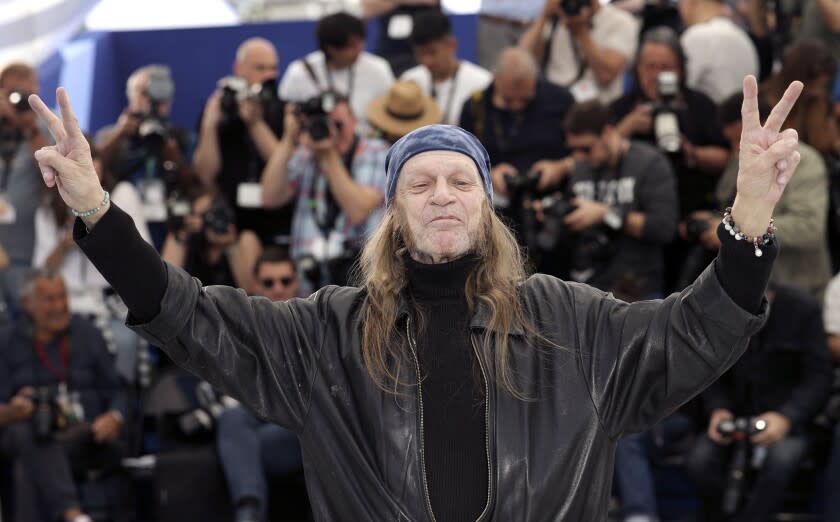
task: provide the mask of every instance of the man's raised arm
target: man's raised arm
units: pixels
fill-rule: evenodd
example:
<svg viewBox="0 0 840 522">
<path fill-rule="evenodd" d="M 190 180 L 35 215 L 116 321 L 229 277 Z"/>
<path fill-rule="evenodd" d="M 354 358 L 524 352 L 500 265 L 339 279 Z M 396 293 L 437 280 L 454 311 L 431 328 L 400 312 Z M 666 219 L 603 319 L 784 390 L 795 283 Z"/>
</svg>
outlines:
<svg viewBox="0 0 840 522">
<path fill-rule="evenodd" d="M 56 187 L 64 201 L 78 217 L 74 230 L 75 238 L 82 250 L 122 298 L 129 310 L 128 325 L 151 342 L 163 348 L 174 361 L 250 407 L 261 416 L 296 431 L 302 427 L 324 332 L 322 321 L 326 300 L 300 300 L 274 304 L 264 298 L 250 298 L 242 291 L 227 287 L 206 287 L 182 270 L 163 262 L 156 251 L 140 237 L 130 217 L 116 206 L 111 205 L 94 169 L 89 147 L 74 117 L 66 91 L 60 87 L 56 93 L 62 117 L 54 115 L 37 95 L 30 96 L 30 104 L 46 124 L 57 145 L 41 148 L 34 154 L 48 187 Z"/>
</svg>

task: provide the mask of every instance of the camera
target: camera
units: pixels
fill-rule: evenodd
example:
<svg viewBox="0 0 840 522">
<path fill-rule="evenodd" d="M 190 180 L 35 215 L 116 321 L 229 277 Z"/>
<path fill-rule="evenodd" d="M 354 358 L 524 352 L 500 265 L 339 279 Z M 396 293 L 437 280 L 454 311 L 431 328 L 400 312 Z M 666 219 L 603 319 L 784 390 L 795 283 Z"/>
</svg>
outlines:
<svg viewBox="0 0 840 522">
<path fill-rule="evenodd" d="M 205 231 L 211 231 L 217 234 L 226 234 L 230 225 L 235 221 L 234 213 L 230 206 L 220 200 L 215 199 L 210 209 L 202 215 Z"/>
<path fill-rule="evenodd" d="M 180 415 L 177 419 L 177 425 L 182 435 L 188 438 L 194 438 L 203 434 L 209 434 L 215 430 L 216 422 L 225 410 L 238 404 L 235 400 L 227 396 L 218 394 L 208 382 L 202 381 L 196 385 L 194 392 L 199 407 Z"/>
<path fill-rule="evenodd" d="M 543 225 L 540 231 L 537 235 L 537 243 L 539 247 L 546 251 L 553 250 L 557 244 L 563 241 L 568 237 L 570 233 L 564 222 L 564 218 L 576 209 L 577 207 L 568 200 L 561 197 L 548 196 L 541 200 L 544 217 Z"/>
<path fill-rule="evenodd" d="M 591 2 L 588 0 L 560 0 L 560 6 L 564 14 L 568 16 L 579 16 L 583 8 L 590 6 Z"/>
<path fill-rule="evenodd" d="M 310 99 L 302 103 L 297 107 L 296 112 L 301 122 L 301 127 L 302 131 L 307 133 L 315 141 L 320 141 L 330 136 L 330 123 L 328 115 L 334 110 L 337 101 L 336 96 L 332 93 L 328 92 Z"/>
<path fill-rule="evenodd" d="M 709 223 L 704 219 L 689 218 L 685 223 L 686 231 L 686 241 L 696 242 L 709 228 Z"/>
<path fill-rule="evenodd" d="M 722 436 L 732 439 L 734 447 L 732 455 L 722 502 L 721 510 L 726 517 L 733 517 L 737 512 L 745 495 L 745 488 L 750 470 L 749 461 L 751 456 L 754 461 L 759 456 L 767 454 L 762 452 L 751 454 L 750 437 L 767 429 L 766 421 L 750 417 L 740 417 L 733 419 L 722 420 L 715 429 Z M 755 452 L 765 448 L 756 448 Z"/>
<path fill-rule="evenodd" d="M 668 153 L 678 153 L 681 148 L 681 134 L 678 116 L 678 106 L 676 100 L 679 93 L 679 83 L 677 74 L 672 71 L 662 71 L 657 74 L 658 98 L 654 107 L 654 119 L 653 123 L 655 139 L 660 149 Z"/>
<path fill-rule="evenodd" d="M 30 93 L 20 90 L 11 90 L 8 94 L 8 100 L 10 104 L 17 112 L 21 113 L 26 112 L 31 110 L 28 100 Z"/>
<path fill-rule="evenodd" d="M 269 112 L 273 106 L 279 103 L 277 92 L 276 79 L 269 79 L 261 83 L 250 85 L 245 79 L 235 76 L 227 76 L 218 81 L 218 85 L 222 92 L 220 102 L 221 109 L 225 123 L 240 120 L 239 107 L 241 102 L 250 99 L 261 104 L 265 112 Z"/>
<path fill-rule="evenodd" d="M 140 141 L 154 151 L 163 145 L 170 133 L 170 125 L 167 118 L 162 112 L 160 108 L 162 104 L 170 102 L 174 94 L 174 83 L 171 78 L 168 68 L 161 67 L 150 72 L 148 78 L 148 83 L 144 94 L 148 97 L 150 105 L 149 110 L 143 113 L 136 113 L 132 115 L 139 120 L 137 134 Z"/>
<path fill-rule="evenodd" d="M 38 387 L 31 397 L 34 407 L 33 413 L 31 418 L 32 422 L 33 433 L 36 440 L 43 442 L 51 439 L 53 435 L 59 428 L 60 419 L 59 410 L 55 399 L 51 391 L 48 387 Z"/>
</svg>

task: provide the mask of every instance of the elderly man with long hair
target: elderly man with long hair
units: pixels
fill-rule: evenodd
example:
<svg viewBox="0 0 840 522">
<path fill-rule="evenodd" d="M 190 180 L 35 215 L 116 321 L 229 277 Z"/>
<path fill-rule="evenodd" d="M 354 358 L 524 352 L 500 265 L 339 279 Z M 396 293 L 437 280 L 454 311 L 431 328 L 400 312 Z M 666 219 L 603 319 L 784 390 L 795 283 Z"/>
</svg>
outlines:
<svg viewBox="0 0 840 522">
<path fill-rule="evenodd" d="M 763 125 L 759 121 L 755 78 L 745 80 L 744 126 L 737 199 L 719 227 L 722 244 L 718 258 L 688 289 L 663 300 L 628 304 L 589 287 L 539 275 L 525 278 L 522 258 L 512 234 L 493 213 L 489 157 L 474 136 L 458 128 L 440 125 L 420 128 L 397 141 L 388 154 L 385 217 L 363 252 L 360 287 L 326 287 L 309 298 L 276 303 L 227 287 L 206 287 L 180 270 L 162 262 L 101 188 L 65 91 L 57 91 L 63 119 L 54 115 L 36 95 L 30 101 L 56 138 L 56 146 L 35 152 L 47 186 L 57 186 L 63 200 L 79 217 L 74 234 L 81 247 L 130 307 L 129 325 L 166 351 L 174 360 L 243 402 L 260 416 L 294 431 L 300 438 L 308 485 L 316 520 L 409 520 L 592 521 L 605 519 L 615 445 L 622 434 L 645 429 L 706 387 L 735 362 L 765 318 L 764 292 L 777 250 L 771 220 L 773 209 L 799 162 L 796 132 L 779 130 L 803 86 L 795 82 Z"/>
</svg>

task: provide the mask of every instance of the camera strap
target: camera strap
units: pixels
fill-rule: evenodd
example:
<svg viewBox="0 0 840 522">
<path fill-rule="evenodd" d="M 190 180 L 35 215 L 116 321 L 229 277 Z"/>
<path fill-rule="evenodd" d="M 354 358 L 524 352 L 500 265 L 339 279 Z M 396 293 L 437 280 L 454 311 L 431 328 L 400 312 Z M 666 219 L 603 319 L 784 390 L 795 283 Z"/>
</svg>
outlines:
<svg viewBox="0 0 840 522">
<path fill-rule="evenodd" d="M 313 215 L 316 224 L 322 235 L 326 241 L 329 237 L 331 232 L 334 228 L 341 210 L 327 182 L 325 187 L 324 204 L 326 207 L 323 213 L 319 212 L 319 207 L 316 195 L 316 186 L 317 180 L 321 178 L 316 161 L 314 165 L 315 170 L 310 187 L 309 199 L 308 203 Z M 359 136 L 354 134 L 354 139 L 351 147 L 346 154 L 342 156 L 342 162 L 352 180 L 353 176 L 352 165 L 356 155 L 359 142 Z"/>
<path fill-rule="evenodd" d="M 67 371 L 70 349 L 68 335 L 64 334 L 60 341 L 60 367 L 57 371 L 52 364 L 46 352 L 45 347 L 42 343 L 35 343 L 34 348 L 36 355 L 48 372 L 61 383 L 66 383 Z"/>
<path fill-rule="evenodd" d="M 460 62 L 455 72 L 452 77 L 445 109 L 442 114 L 441 121 L 445 123 L 448 121 L 454 101 L 456 90 L 458 75 L 461 69 Z M 438 98 L 438 93 L 433 79 L 430 80 L 431 86 L 431 96 L 437 101 L 439 106 L 442 106 L 441 102 Z"/>
<path fill-rule="evenodd" d="M 329 66 L 326 62 L 326 54 L 324 63 L 325 71 L 325 75 L 327 83 L 327 88 L 326 90 L 322 87 L 320 82 L 311 63 L 305 57 L 301 60 L 309 76 L 321 95 L 327 92 L 337 92 L 334 85 L 332 74 Z M 348 89 L 344 96 L 350 101 L 353 92 L 355 80 L 355 70 L 354 66 L 350 66 L 348 72 Z"/>
</svg>

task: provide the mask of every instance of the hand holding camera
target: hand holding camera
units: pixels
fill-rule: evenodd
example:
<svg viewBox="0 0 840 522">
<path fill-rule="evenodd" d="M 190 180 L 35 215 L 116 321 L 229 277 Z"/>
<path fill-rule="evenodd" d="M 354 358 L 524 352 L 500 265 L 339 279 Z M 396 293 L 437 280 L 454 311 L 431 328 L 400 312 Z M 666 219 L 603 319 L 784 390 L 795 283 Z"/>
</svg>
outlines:
<svg viewBox="0 0 840 522">
<path fill-rule="evenodd" d="M 136 135 L 139 127 L 139 118 L 134 114 L 126 110 L 120 116 L 117 122 L 116 130 L 122 138 L 128 138 Z"/>
<path fill-rule="evenodd" d="M 32 388 L 26 387 L 11 399 L 10 404 L 14 412 L 15 419 L 19 421 L 26 420 L 32 417 L 34 410 L 34 403 L 31 398 L 34 391 Z"/>
<path fill-rule="evenodd" d="M 791 421 L 785 416 L 776 412 L 770 411 L 759 415 L 756 419 L 756 423 L 763 422 L 765 428 L 751 436 L 751 440 L 754 444 L 758 444 L 764 446 L 769 446 L 785 438 L 791 428 Z"/>
<path fill-rule="evenodd" d="M 577 208 L 565 217 L 564 222 L 572 231 L 578 232 L 586 230 L 603 222 L 604 218 L 609 210 L 609 206 L 603 203 L 597 201 L 580 198 L 573 198 L 570 203 Z"/>
<path fill-rule="evenodd" d="M 624 119 L 621 126 L 626 130 L 629 136 L 647 134 L 651 132 L 653 124 L 653 106 L 648 103 L 639 103 Z"/>
<path fill-rule="evenodd" d="M 720 424 L 724 421 L 730 421 L 734 419 L 733 413 L 726 409 L 719 408 L 712 411 L 707 431 L 707 436 L 713 441 L 721 445 L 727 445 L 731 440 L 720 433 L 719 428 Z"/>
<path fill-rule="evenodd" d="M 115 441 L 120 435 L 122 426 L 122 422 L 117 416 L 110 412 L 106 412 L 95 419 L 92 424 L 91 428 L 95 441 L 99 443 Z"/>
<path fill-rule="evenodd" d="M 490 174 L 494 190 L 495 191 L 501 194 L 507 195 L 509 191 L 508 190 L 507 179 L 516 177 L 518 173 L 517 169 L 510 164 L 506 163 L 502 163 L 492 167 Z"/>
</svg>

